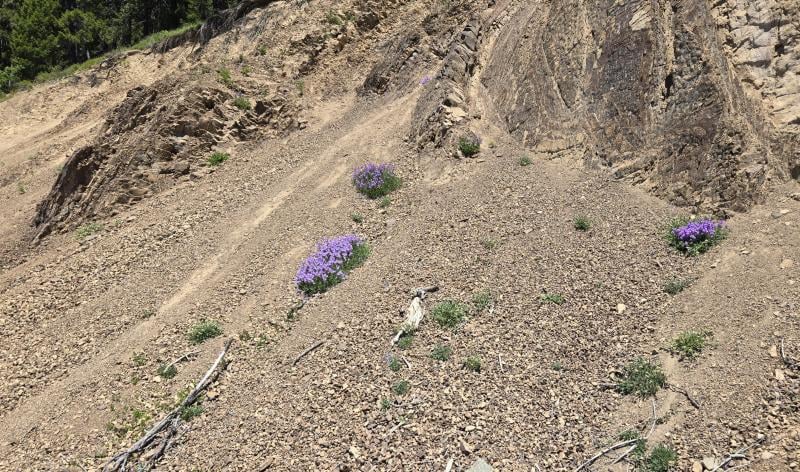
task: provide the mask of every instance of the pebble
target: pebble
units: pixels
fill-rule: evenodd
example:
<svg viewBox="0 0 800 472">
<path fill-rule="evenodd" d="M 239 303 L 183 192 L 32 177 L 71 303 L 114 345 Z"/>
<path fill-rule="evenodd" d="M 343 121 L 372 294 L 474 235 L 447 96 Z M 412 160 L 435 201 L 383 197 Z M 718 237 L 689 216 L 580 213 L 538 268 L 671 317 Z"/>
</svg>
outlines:
<svg viewBox="0 0 800 472">
<path fill-rule="evenodd" d="M 775 358 L 779 357 L 778 356 L 778 352 L 776 344 L 769 347 L 769 353 L 770 357 Z"/>
<path fill-rule="evenodd" d="M 775 373 L 775 378 L 779 381 L 784 381 L 785 379 L 785 375 L 782 369 L 775 369 L 774 375 Z"/>
<path fill-rule="evenodd" d="M 621 303 L 617 305 L 616 308 L 618 314 L 621 314 L 625 312 L 627 308 L 625 304 L 623 304 Z"/>
<path fill-rule="evenodd" d="M 793 267 L 795 262 L 791 259 L 783 259 L 781 263 L 780 264 L 780 268 L 783 269 L 788 269 Z"/>
</svg>

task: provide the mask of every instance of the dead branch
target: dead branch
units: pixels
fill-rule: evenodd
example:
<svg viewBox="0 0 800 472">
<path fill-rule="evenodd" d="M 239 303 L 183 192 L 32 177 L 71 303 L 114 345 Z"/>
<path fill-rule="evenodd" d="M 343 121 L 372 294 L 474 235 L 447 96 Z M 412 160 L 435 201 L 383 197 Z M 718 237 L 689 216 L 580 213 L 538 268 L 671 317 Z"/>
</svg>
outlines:
<svg viewBox="0 0 800 472">
<path fill-rule="evenodd" d="M 424 309 L 421 302 L 426 298 L 428 293 L 432 293 L 438 291 L 438 286 L 432 286 L 430 287 L 418 288 L 413 291 L 413 297 L 411 302 L 406 311 L 406 318 L 396 334 L 391 341 L 391 345 L 396 344 L 404 334 L 410 333 L 417 329 L 424 316 Z"/>
<path fill-rule="evenodd" d="M 222 350 L 211 367 L 181 403 L 157 423 L 140 439 L 127 449 L 114 456 L 103 468 L 103 472 L 124 471 L 130 458 L 135 455 L 140 454 L 167 428 L 169 428 L 163 436 L 161 445 L 154 455 L 148 460 L 152 466 L 166 450 L 171 439 L 177 431 L 180 420 L 180 413 L 187 407 L 192 405 L 219 374 L 225 356 L 234 340 L 229 339 L 225 342 Z"/>
<path fill-rule="evenodd" d="M 694 407 L 699 410 L 701 409 L 701 405 L 691 396 L 689 392 L 674 385 L 670 384 L 667 387 L 671 390 L 677 393 L 684 395 L 691 404 Z"/>
<path fill-rule="evenodd" d="M 711 472 L 715 472 L 720 470 L 733 460 L 738 459 L 747 459 L 747 456 L 743 454 L 750 449 L 762 443 L 766 440 L 766 436 L 764 436 L 759 439 L 753 443 L 747 446 L 741 448 L 734 452 L 724 459 L 721 463 L 711 470 Z"/>
<path fill-rule="evenodd" d="M 784 344 L 785 338 L 781 338 L 780 356 L 782 361 L 788 368 L 793 369 L 800 369 L 800 364 L 787 356 L 786 356 L 785 352 L 785 348 Z"/>
<path fill-rule="evenodd" d="M 639 439 L 631 439 L 615 444 L 604 449 L 599 452 L 594 456 L 576 468 L 574 472 L 578 472 L 589 466 L 602 457 L 606 454 L 617 449 L 633 444 L 639 441 Z"/>
<path fill-rule="evenodd" d="M 164 367 L 165 371 L 170 369 L 171 367 L 175 366 L 180 362 L 189 358 L 189 357 L 197 355 L 200 351 L 191 351 L 179 357 L 174 360 L 169 364 Z"/>
<path fill-rule="evenodd" d="M 405 356 L 401 356 L 401 358 L 406 365 L 409 370 L 411 370 L 411 365 L 410 363 Z"/>
<path fill-rule="evenodd" d="M 292 366 L 295 366 L 301 359 L 321 346 L 324 342 L 325 341 L 319 341 L 314 344 L 305 350 L 293 361 Z"/>
<path fill-rule="evenodd" d="M 655 428 L 658 419 L 657 415 L 655 399 L 652 399 L 652 422 L 649 430 L 643 439 L 648 439 L 653 432 Z M 617 464 L 635 450 L 638 444 L 634 444 L 614 461 L 613 460 L 612 465 Z"/>
</svg>

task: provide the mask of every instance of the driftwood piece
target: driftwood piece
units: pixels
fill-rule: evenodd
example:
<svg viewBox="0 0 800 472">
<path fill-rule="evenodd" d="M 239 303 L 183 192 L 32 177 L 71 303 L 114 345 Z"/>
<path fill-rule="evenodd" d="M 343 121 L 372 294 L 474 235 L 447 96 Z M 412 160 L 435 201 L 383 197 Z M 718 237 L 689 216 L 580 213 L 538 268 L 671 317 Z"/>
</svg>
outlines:
<svg viewBox="0 0 800 472">
<path fill-rule="evenodd" d="M 418 288 L 414 290 L 412 300 L 409 306 L 406 310 L 406 316 L 404 321 L 397 333 L 391 341 L 391 345 L 396 344 L 403 335 L 412 332 L 417 329 L 424 316 L 424 309 L 422 303 L 428 293 L 432 293 L 438 291 L 438 286 L 430 286 L 432 287 Z"/>
<path fill-rule="evenodd" d="M 711 470 L 711 472 L 715 472 L 722 469 L 730 462 L 735 459 L 747 459 L 747 456 L 743 454 L 750 449 L 762 443 L 766 440 L 766 435 L 751 444 L 743 447 L 737 450 L 724 459 L 721 463 Z"/>
<path fill-rule="evenodd" d="M 325 341 L 319 341 L 314 344 L 308 348 L 304 350 L 301 354 L 296 357 L 291 366 L 295 366 L 301 359 L 321 346 L 324 342 Z"/>
<path fill-rule="evenodd" d="M 177 432 L 180 421 L 180 414 L 184 408 L 193 405 L 205 389 L 212 383 L 224 366 L 223 361 L 233 341 L 229 339 L 225 342 L 222 350 L 210 368 L 183 401 L 150 429 L 143 437 L 127 449 L 114 456 L 103 468 L 103 472 L 125 471 L 129 460 L 134 456 L 143 452 L 163 433 L 160 446 L 148 460 L 149 466 L 153 465 L 164 453 L 168 447 L 171 440 Z"/>
</svg>

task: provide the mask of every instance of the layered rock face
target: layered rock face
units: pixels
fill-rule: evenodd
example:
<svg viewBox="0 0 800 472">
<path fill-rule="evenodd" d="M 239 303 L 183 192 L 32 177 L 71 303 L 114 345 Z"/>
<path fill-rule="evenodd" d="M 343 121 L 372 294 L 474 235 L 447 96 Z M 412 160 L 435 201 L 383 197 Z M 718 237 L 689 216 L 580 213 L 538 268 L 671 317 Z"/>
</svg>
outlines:
<svg viewBox="0 0 800 472">
<path fill-rule="evenodd" d="M 744 210 L 761 198 L 770 179 L 800 175 L 800 155 L 798 150 L 800 47 L 797 42 L 800 8 L 798 1 L 646 1 L 642 0 L 612 1 L 563 0 L 520 4 L 500 33 L 482 78 L 507 131 L 530 148 L 547 153 L 578 152 L 589 165 L 610 167 L 614 174 L 642 184 L 675 203 L 726 212 Z"/>
</svg>

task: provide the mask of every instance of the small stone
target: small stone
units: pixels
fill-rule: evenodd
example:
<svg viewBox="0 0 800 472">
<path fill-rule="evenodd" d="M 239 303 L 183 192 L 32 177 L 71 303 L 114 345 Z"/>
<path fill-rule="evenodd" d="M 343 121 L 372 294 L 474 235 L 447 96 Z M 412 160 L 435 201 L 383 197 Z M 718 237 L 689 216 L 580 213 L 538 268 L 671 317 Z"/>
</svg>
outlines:
<svg viewBox="0 0 800 472">
<path fill-rule="evenodd" d="M 625 304 L 623 304 L 621 303 L 617 305 L 616 308 L 618 314 L 621 314 L 625 312 L 627 308 Z"/>
<path fill-rule="evenodd" d="M 703 464 L 699 461 L 694 461 L 692 465 L 692 472 L 703 472 Z"/>
<path fill-rule="evenodd" d="M 209 390 L 206 394 L 206 398 L 210 400 L 213 400 L 219 397 L 219 393 L 217 391 L 213 390 Z"/>
<path fill-rule="evenodd" d="M 702 459 L 702 465 L 708 470 L 714 470 L 717 466 L 717 459 L 711 456 L 707 456 Z"/>
<path fill-rule="evenodd" d="M 474 446 L 473 446 L 467 442 L 462 437 L 459 441 L 459 445 L 461 450 L 464 454 L 471 454 L 475 450 Z"/>
<path fill-rule="evenodd" d="M 775 369 L 774 375 L 775 373 L 775 378 L 779 381 L 784 381 L 785 379 L 785 375 L 783 370 L 781 369 Z"/>
<path fill-rule="evenodd" d="M 776 345 L 772 345 L 769 349 L 769 353 L 770 357 L 775 358 L 779 357 L 778 356 L 777 346 Z"/>
<path fill-rule="evenodd" d="M 771 214 L 772 218 L 777 219 L 791 212 L 787 209 L 781 209 L 777 211 L 776 211 Z"/>
<path fill-rule="evenodd" d="M 474 462 L 466 472 L 493 472 L 494 469 L 483 459 L 480 458 Z"/>
<path fill-rule="evenodd" d="M 794 263 L 795 262 L 791 259 L 783 259 L 781 263 L 780 264 L 780 268 L 783 269 L 789 269 L 793 267 Z"/>
<path fill-rule="evenodd" d="M 359 449 L 355 446 L 351 446 L 348 450 L 348 452 L 354 457 L 352 458 L 358 459 L 361 457 L 361 453 Z"/>
<path fill-rule="evenodd" d="M 764 460 L 768 460 L 774 457 L 774 454 L 768 451 L 763 451 L 761 454 L 761 459 Z"/>
<path fill-rule="evenodd" d="M 241 289 L 239 292 L 240 295 L 245 295 L 249 292 L 245 289 Z"/>
</svg>

